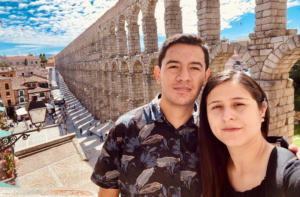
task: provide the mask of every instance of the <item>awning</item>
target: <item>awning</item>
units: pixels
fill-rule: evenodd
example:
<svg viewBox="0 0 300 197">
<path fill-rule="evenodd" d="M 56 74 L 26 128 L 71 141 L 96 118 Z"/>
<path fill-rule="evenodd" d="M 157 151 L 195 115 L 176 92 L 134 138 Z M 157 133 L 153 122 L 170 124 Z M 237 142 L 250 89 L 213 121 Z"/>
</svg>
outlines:
<svg viewBox="0 0 300 197">
<path fill-rule="evenodd" d="M 54 108 L 53 105 L 46 103 L 45 103 L 47 107 L 47 109 L 53 109 Z"/>
<path fill-rule="evenodd" d="M 10 136 L 11 135 L 10 131 L 7 131 L 0 129 L 0 138 Z"/>
<path fill-rule="evenodd" d="M 25 108 L 24 107 L 16 110 L 16 114 L 19 116 L 26 115 L 28 114 Z"/>
<path fill-rule="evenodd" d="M 5 107 L 0 107 L 0 111 L 5 112 Z"/>
</svg>

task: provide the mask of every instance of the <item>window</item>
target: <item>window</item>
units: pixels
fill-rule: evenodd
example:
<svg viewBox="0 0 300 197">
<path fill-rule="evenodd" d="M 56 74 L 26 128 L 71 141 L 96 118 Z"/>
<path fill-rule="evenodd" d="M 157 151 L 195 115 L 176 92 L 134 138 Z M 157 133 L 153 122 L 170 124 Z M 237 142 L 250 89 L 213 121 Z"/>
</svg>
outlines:
<svg viewBox="0 0 300 197">
<path fill-rule="evenodd" d="M 31 87 L 31 84 L 27 84 L 27 87 Z"/>
<path fill-rule="evenodd" d="M 37 64 L 38 64 L 37 60 L 36 63 Z"/>
<path fill-rule="evenodd" d="M 10 73 L 10 77 L 13 77 L 12 73 L 11 75 Z"/>
<path fill-rule="evenodd" d="M 19 96 L 24 96 L 24 91 L 22 90 L 19 91 Z"/>
<path fill-rule="evenodd" d="M 33 61 L 31 61 L 31 64 L 33 64 Z"/>
<path fill-rule="evenodd" d="M 19 100 L 20 103 L 25 102 L 25 101 L 24 97 L 20 97 Z"/>
<path fill-rule="evenodd" d="M 19 65 L 19 62 L 16 62 L 16 65 Z"/>
<path fill-rule="evenodd" d="M 10 92 L 6 92 L 6 97 L 10 97 Z"/>
<path fill-rule="evenodd" d="M 36 88 L 36 84 L 32 84 L 34 88 L 35 86 Z"/>
<path fill-rule="evenodd" d="M 6 75 L 2 75 L 2 77 L 6 77 Z"/>
<path fill-rule="evenodd" d="M 13 65 L 13 63 L 11 62 L 8 63 L 11 65 Z"/>
<path fill-rule="evenodd" d="M 45 97 L 44 93 L 40 93 L 40 97 Z"/>
<path fill-rule="evenodd" d="M 8 104 L 8 106 L 11 106 L 11 100 L 7 100 Z"/>
<path fill-rule="evenodd" d="M 8 90 L 9 88 L 9 84 L 6 83 L 5 85 L 5 89 Z"/>
</svg>

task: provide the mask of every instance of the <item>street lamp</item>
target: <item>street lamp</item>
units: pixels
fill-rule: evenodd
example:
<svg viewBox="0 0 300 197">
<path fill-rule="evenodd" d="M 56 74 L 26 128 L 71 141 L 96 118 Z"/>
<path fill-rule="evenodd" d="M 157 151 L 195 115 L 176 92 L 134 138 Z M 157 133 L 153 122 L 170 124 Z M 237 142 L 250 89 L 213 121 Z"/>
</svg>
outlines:
<svg viewBox="0 0 300 197">
<path fill-rule="evenodd" d="M 32 101 L 26 104 L 26 107 L 25 107 L 28 112 L 30 120 L 31 120 L 32 124 L 36 127 L 39 132 L 40 130 L 40 128 L 43 124 L 45 122 L 47 110 L 47 107 L 43 101 L 39 100 L 38 99 L 37 95 L 33 95 L 32 97 Z"/>
</svg>

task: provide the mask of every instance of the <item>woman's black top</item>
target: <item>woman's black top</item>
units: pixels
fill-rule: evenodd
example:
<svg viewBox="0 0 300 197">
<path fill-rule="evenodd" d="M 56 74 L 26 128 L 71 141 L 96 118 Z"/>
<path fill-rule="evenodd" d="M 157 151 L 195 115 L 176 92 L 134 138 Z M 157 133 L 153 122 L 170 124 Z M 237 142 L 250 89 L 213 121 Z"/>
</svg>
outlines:
<svg viewBox="0 0 300 197">
<path fill-rule="evenodd" d="M 231 185 L 229 179 L 227 179 L 226 183 L 223 189 L 222 196 L 223 197 L 268 197 L 268 191 L 273 189 L 275 188 L 268 188 L 266 182 L 270 180 L 271 177 L 274 177 L 274 175 L 272 176 L 269 169 L 271 165 L 278 165 L 270 162 L 274 161 L 274 157 L 277 157 L 277 150 L 276 146 L 272 151 L 270 155 L 266 176 L 264 180 L 262 180 L 261 184 L 250 190 L 248 190 L 244 192 L 236 192 L 232 186 Z M 283 193 L 285 193 L 285 196 L 278 193 L 278 197 L 300 197 L 300 161 L 298 160 L 293 160 L 284 170 L 282 180 L 283 180 L 282 185 Z"/>
</svg>

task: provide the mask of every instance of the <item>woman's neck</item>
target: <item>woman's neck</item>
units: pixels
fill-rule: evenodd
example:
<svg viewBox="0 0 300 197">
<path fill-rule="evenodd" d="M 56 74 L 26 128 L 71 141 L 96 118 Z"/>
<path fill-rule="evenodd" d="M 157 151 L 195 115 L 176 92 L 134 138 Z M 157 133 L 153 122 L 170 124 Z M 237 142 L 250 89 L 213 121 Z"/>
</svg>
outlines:
<svg viewBox="0 0 300 197">
<path fill-rule="evenodd" d="M 228 163 L 228 173 L 229 179 L 232 185 L 236 191 L 243 191 L 251 189 L 259 185 L 265 177 L 268 163 L 271 152 L 273 148 L 272 144 L 267 143 L 265 139 L 261 136 L 258 136 L 252 140 L 248 143 L 241 147 L 227 147 L 231 158 Z"/>
</svg>

